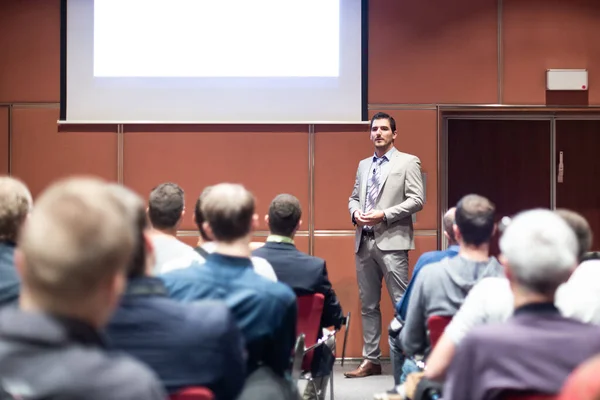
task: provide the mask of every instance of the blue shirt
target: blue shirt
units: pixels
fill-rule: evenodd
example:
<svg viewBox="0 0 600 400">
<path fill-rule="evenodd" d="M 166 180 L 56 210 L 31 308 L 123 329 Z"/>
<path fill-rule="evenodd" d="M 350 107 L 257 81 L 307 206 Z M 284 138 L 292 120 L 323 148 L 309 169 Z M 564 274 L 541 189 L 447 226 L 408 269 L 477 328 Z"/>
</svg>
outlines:
<svg viewBox="0 0 600 400">
<path fill-rule="evenodd" d="M 404 294 L 398 302 L 396 306 L 396 314 L 402 321 L 406 321 L 406 315 L 408 308 L 411 294 L 415 280 L 422 268 L 429 264 L 438 262 L 447 257 L 453 257 L 457 255 L 459 250 L 459 245 L 453 245 L 442 251 L 432 251 L 424 253 L 418 259 L 413 272 L 412 277 Z"/>
<path fill-rule="evenodd" d="M 223 300 L 232 312 L 239 328 L 244 336 L 248 353 L 248 374 L 262 364 L 268 365 L 276 373 L 282 376 L 289 370 L 290 358 L 295 341 L 296 329 L 296 297 L 291 288 L 284 284 L 271 281 L 255 273 L 250 258 L 235 257 L 214 253 L 208 256 L 205 264 L 193 263 L 191 267 L 174 271 L 161 276 L 172 298 L 182 301 L 191 302 L 201 299 L 216 299 Z"/>
<path fill-rule="evenodd" d="M 212 390 L 218 400 L 235 399 L 241 391 L 245 381 L 246 363 L 243 338 L 228 307 L 221 301 L 204 301 L 191 304 L 183 304 L 168 298 L 168 293 L 161 279 L 149 277 L 140 277 L 131 279 L 118 307 L 105 330 L 109 345 L 113 348 L 127 353 L 154 370 L 169 393 L 173 393 L 185 387 L 194 386 L 205 386 Z"/>
<path fill-rule="evenodd" d="M 0 242 L 0 306 L 8 305 L 16 303 L 19 298 L 20 290 L 20 280 L 15 267 L 14 260 L 15 244 L 11 242 Z"/>
</svg>

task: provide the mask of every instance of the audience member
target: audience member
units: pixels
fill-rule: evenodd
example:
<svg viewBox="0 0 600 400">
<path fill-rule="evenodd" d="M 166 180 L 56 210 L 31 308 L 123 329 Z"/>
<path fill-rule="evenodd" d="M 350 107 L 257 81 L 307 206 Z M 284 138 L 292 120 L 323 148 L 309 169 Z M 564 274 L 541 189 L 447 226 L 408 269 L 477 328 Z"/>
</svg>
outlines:
<svg viewBox="0 0 600 400">
<path fill-rule="evenodd" d="M 182 304 L 168 298 L 168 293 L 162 281 L 150 275 L 154 264 L 152 245 L 148 236 L 149 231 L 142 199 L 131 191 L 119 185 L 113 185 L 112 189 L 117 197 L 124 203 L 137 232 L 138 244 L 128 268 L 128 284 L 124 295 L 106 330 L 109 341 L 113 348 L 125 351 L 152 368 L 158 375 L 169 393 L 173 393 L 183 388 L 193 386 L 204 386 L 212 390 L 217 399 L 235 399 L 243 387 L 245 376 L 244 342 L 234 319 L 225 303 L 218 301 L 203 301 L 190 304 Z"/>
<path fill-rule="evenodd" d="M 208 235 L 204 229 L 203 224 L 205 220 L 201 210 L 202 201 L 207 195 L 212 187 L 210 186 L 205 188 L 197 200 L 194 211 L 194 220 L 198 228 L 200 234 L 200 238 L 198 244 L 194 249 L 202 258 L 204 260 L 215 250 L 216 246 L 215 242 Z M 272 281 L 277 281 L 276 275 L 270 263 L 262 257 L 252 256 L 251 259 L 254 271 L 258 274 Z M 249 246 L 252 249 L 260 248 L 259 244 L 255 242 L 251 242 Z"/>
<path fill-rule="evenodd" d="M 555 292 L 559 285 L 567 280 L 577 262 L 578 246 L 576 236 L 563 219 L 549 210 L 534 210 L 519 214 L 508 226 L 500 240 L 502 259 L 514 298 L 514 314 L 507 322 L 476 327 L 462 341 L 450 366 L 444 390 L 444 399 L 489 399 L 500 398 L 502 391 L 527 391 L 546 394 L 557 394 L 566 378 L 577 365 L 600 351 L 600 328 L 561 316 L 554 304 Z"/>
<path fill-rule="evenodd" d="M 7 307 L 0 312 L 0 373 L 2 389 L 14 398 L 59 399 L 165 399 L 160 382 L 149 369 L 133 359 L 106 353 L 99 331 L 108 320 L 119 299 L 124 284 L 126 267 L 131 258 L 136 238 L 123 206 L 112 194 L 105 183 L 92 179 L 79 178 L 62 181 L 54 184 L 42 194 L 24 226 L 15 255 L 15 263 L 21 275 L 22 281 L 19 309 Z"/>
<path fill-rule="evenodd" d="M 295 247 L 294 237 L 300 226 L 302 213 L 300 202 L 296 197 L 288 194 L 280 194 L 271 202 L 268 213 L 265 219 L 269 227 L 270 233 L 264 246 L 256 250 L 253 254 L 263 257 L 272 265 L 279 281 L 291 287 L 298 296 L 317 293 L 324 294 L 324 307 L 320 325 L 322 334 L 328 334 L 327 327 L 333 326 L 338 330 L 345 321 L 341 306 L 329 280 L 325 260 L 301 252 Z M 335 342 L 332 337 L 326 343 L 329 348 L 319 347 L 315 353 L 311 369 L 312 376 L 315 381 L 316 385 L 308 384 L 304 393 L 304 399 L 324 399 L 328 381 L 335 360 L 332 351 Z"/>
<path fill-rule="evenodd" d="M 177 231 L 185 213 L 184 194 L 183 189 L 176 184 L 168 182 L 159 185 L 152 190 L 149 197 L 148 206 L 148 216 L 154 230 L 151 238 L 153 246 L 155 250 L 155 262 L 154 275 L 158 275 L 164 273 L 177 269 L 188 267 L 193 260 L 199 261 L 203 260 L 193 250 L 193 248 L 177 239 Z"/>
<path fill-rule="evenodd" d="M 458 202 L 455 213 L 454 233 L 459 246 L 459 252 L 457 256 L 452 258 L 447 258 L 422 270 L 416 281 L 409 306 L 406 322 L 400 334 L 401 348 L 408 356 L 426 353 L 428 345 L 427 326 L 427 320 L 430 316 L 437 315 L 453 316 L 462 304 L 469 291 L 477 282 L 485 277 L 503 275 L 502 268 L 495 257 L 489 255 L 489 243 L 495 228 L 494 219 L 495 207 L 489 200 L 484 197 L 476 195 L 467 195 Z"/>
<path fill-rule="evenodd" d="M 416 280 L 424 266 L 431 264 L 436 263 L 448 257 L 453 257 L 457 255 L 459 251 L 459 247 L 453 230 L 456 208 L 452 206 L 445 214 L 442 220 L 442 224 L 448 244 L 448 248 L 441 251 L 437 250 L 423 253 L 418 259 L 413 271 L 411 279 L 405 293 L 397 304 L 395 316 L 388 329 L 391 353 L 390 354 L 392 363 L 395 386 L 401 384 L 402 369 L 405 359 L 403 353 L 399 351 L 400 345 L 397 340 L 405 320 L 411 294 Z"/>
<path fill-rule="evenodd" d="M 254 197 L 242 185 L 228 184 L 220 184 L 211 188 L 202 200 L 201 211 L 205 219 L 203 227 L 207 234 L 215 239 L 215 252 L 209 255 L 204 265 L 196 263 L 190 267 L 171 272 L 162 276 L 172 298 L 189 302 L 204 299 L 223 299 L 232 311 L 245 338 L 248 355 L 248 370 L 250 374 L 261 365 L 269 366 L 278 376 L 284 376 L 289 370 L 291 353 L 295 342 L 296 326 L 296 298 L 292 290 L 282 283 L 270 281 L 255 273 L 252 268 L 249 243 L 257 220 Z"/>
<path fill-rule="evenodd" d="M 18 234 L 30 211 L 32 206 L 32 197 L 27 187 L 19 180 L 9 177 L 0 177 L 0 307 L 3 306 L 16 303 L 19 297 L 20 287 L 20 281 L 14 263 L 14 254 L 17 242 Z"/>
<path fill-rule="evenodd" d="M 428 379 L 440 380 L 444 378 L 447 369 L 454 355 L 456 348 L 467 333 L 476 326 L 498 322 L 504 322 L 513 314 L 514 306 L 514 300 L 508 279 L 504 278 L 485 278 L 474 287 L 466 298 L 464 303 L 447 328 L 429 357 L 425 374 Z M 555 303 L 563 316 L 572 317 L 583 322 L 600 323 L 592 317 L 599 315 L 596 311 L 600 308 L 600 295 L 593 290 L 595 282 L 583 282 L 579 281 L 580 274 L 576 278 L 582 293 L 572 292 L 570 296 L 559 296 L 565 286 L 569 285 L 575 274 L 566 283 L 560 286 L 557 292 Z M 581 261 L 590 248 L 592 241 L 592 232 L 588 223 L 583 216 L 572 211 L 560 209 L 555 211 L 575 233 L 578 243 L 578 261 Z M 576 270 L 585 266 L 598 266 L 596 261 L 583 261 Z M 584 298 L 589 301 L 580 301 Z M 563 294 L 572 290 L 568 289 Z"/>
</svg>

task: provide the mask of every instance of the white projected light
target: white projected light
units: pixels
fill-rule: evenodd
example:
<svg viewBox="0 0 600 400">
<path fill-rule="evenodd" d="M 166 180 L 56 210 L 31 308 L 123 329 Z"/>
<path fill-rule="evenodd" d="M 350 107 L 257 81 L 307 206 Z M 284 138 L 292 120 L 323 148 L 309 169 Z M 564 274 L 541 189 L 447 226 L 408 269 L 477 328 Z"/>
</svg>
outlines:
<svg viewBox="0 0 600 400">
<path fill-rule="evenodd" d="M 94 17 L 94 76 L 99 77 L 337 77 L 339 73 L 339 0 L 309 0 L 297 1 L 275 0 L 170 0 L 167 6 L 163 0 L 95 0 Z"/>
<path fill-rule="evenodd" d="M 308 122 L 329 121 L 352 122 L 360 121 L 366 100 L 362 96 L 361 0 L 67 0 L 66 41 L 66 114 L 66 121 L 131 122 Z"/>
</svg>

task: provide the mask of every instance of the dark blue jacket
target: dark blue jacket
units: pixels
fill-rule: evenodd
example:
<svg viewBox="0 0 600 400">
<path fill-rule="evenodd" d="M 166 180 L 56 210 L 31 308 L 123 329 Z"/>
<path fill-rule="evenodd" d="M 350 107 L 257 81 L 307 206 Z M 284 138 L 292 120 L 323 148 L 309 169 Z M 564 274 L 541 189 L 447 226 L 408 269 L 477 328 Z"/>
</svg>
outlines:
<svg viewBox="0 0 600 400">
<path fill-rule="evenodd" d="M 15 267 L 14 258 L 15 244 L 11 242 L 0 242 L 0 307 L 2 306 L 16 303 L 19 297 L 20 291 L 20 280 Z"/>
<path fill-rule="evenodd" d="M 205 264 L 194 263 L 191 267 L 174 271 L 161 276 L 172 298 L 183 301 L 190 302 L 202 299 L 215 299 L 224 300 L 232 312 L 245 339 L 248 353 L 248 373 L 252 372 L 261 364 L 268 365 L 277 375 L 284 376 L 290 367 L 290 359 L 295 341 L 296 329 L 296 297 L 291 289 L 284 284 L 268 280 L 255 273 L 250 258 L 234 257 L 214 253 L 209 255 Z"/>
<path fill-rule="evenodd" d="M 152 368 L 158 375 L 168 392 L 172 393 L 184 387 L 193 386 L 206 386 L 214 392 L 217 399 L 234 399 L 240 392 L 244 383 L 246 369 L 243 339 L 227 306 L 221 301 L 204 301 L 191 304 L 182 304 L 167 297 L 168 293 L 162 281 L 158 278 L 143 277 L 131 279 L 120 304 L 106 330 L 108 341 L 111 347 L 124 351 Z"/>
<path fill-rule="evenodd" d="M 447 257 L 453 257 L 457 255 L 459 250 L 459 246 L 453 245 L 444 250 L 440 251 L 437 250 L 424 253 L 420 256 L 414 268 L 412 276 L 404 295 L 401 298 L 396 305 L 396 316 L 403 321 L 406 321 L 406 315 L 413 287 L 417 277 L 422 268 L 427 265 L 438 262 Z"/>
</svg>

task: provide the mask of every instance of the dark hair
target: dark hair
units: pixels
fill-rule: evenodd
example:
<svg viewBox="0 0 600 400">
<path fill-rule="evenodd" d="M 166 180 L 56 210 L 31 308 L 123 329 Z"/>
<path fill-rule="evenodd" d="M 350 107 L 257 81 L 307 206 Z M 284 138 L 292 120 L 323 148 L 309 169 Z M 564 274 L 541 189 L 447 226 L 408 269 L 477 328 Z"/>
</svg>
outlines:
<svg viewBox="0 0 600 400">
<path fill-rule="evenodd" d="M 456 207 L 455 218 L 455 222 L 465 243 L 478 246 L 482 244 L 490 241 L 494 228 L 494 224 L 495 206 L 485 197 L 473 194 L 462 197 Z"/>
<path fill-rule="evenodd" d="M 558 209 L 554 211 L 568 224 L 575 234 L 578 242 L 578 250 L 577 258 L 581 261 L 591 248 L 593 239 L 593 234 L 588 222 L 583 216 L 573 211 L 565 209 Z"/>
<path fill-rule="evenodd" d="M 377 112 L 372 118 L 370 124 L 370 130 L 371 130 L 373 126 L 374 120 L 387 119 L 389 122 L 392 133 L 396 131 L 396 124 L 395 119 L 388 114 L 383 112 Z"/>
<path fill-rule="evenodd" d="M 202 199 L 201 210 L 203 216 L 210 226 L 215 240 L 223 242 L 231 242 L 244 237 L 250 233 L 252 226 L 252 221 L 255 210 L 255 203 L 253 195 L 241 185 L 237 184 L 222 183 L 212 187 L 204 199 Z"/>
<path fill-rule="evenodd" d="M 288 194 L 280 194 L 274 198 L 270 205 L 268 214 L 269 216 L 269 229 L 272 234 L 290 237 L 292 236 L 300 220 L 302 213 L 300 202 L 295 196 Z"/>
<path fill-rule="evenodd" d="M 133 278 L 140 277 L 146 275 L 146 249 L 145 232 L 148 227 L 148 220 L 144 208 L 143 200 L 135 193 L 131 190 L 123 186 L 116 184 L 111 184 L 110 188 L 112 192 L 124 206 L 128 215 L 133 223 L 136 237 L 136 243 L 134 247 L 132 256 L 127 268 L 127 278 Z"/>
<path fill-rule="evenodd" d="M 150 194 L 149 199 L 149 208 L 148 213 L 152 226 L 157 229 L 170 229 L 175 227 L 180 220 L 184 207 L 184 190 L 176 184 L 171 182 L 161 184 L 154 188 Z"/>
<path fill-rule="evenodd" d="M 205 219 L 201 209 L 202 203 L 208 194 L 212 186 L 207 186 L 202 192 L 196 201 L 194 212 L 194 221 L 199 231 L 200 235 L 204 241 L 210 241 L 212 240 L 207 234 L 202 225 L 203 225 Z"/>
</svg>

